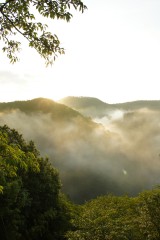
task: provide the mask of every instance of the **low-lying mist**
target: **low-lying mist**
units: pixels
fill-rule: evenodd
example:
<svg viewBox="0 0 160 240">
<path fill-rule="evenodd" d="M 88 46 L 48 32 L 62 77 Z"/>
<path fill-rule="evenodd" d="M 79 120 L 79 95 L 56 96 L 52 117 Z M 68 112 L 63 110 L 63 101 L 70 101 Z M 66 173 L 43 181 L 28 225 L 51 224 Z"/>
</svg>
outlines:
<svg viewBox="0 0 160 240">
<path fill-rule="evenodd" d="M 73 201 L 81 203 L 87 200 L 103 194 L 112 193 L 118 195 L 124 194 L 135 195 L 142 190 L 151 188 L 160 183 L 160 111 L 150 110 L 146 108 L 129 112 L 122 112 L 122 111 L 106 113 L 106 117 L 101 118 L 94 120 L 102 124 L 94 124 L 84 123 L 83 118 L 75 117 L 70 121 L 59 121 L 54 119 L 50 113 L 36 113 L 27 114 L 19 110 L 14 110 L 0 113 L 0 125 L 6 124 L 10 127 L 15 129 L 22 133 L 25 139 L 34 141 L 42 156 L 48 156 L 50 160 L 59 171 L 64 191 Z"/>
</svg>

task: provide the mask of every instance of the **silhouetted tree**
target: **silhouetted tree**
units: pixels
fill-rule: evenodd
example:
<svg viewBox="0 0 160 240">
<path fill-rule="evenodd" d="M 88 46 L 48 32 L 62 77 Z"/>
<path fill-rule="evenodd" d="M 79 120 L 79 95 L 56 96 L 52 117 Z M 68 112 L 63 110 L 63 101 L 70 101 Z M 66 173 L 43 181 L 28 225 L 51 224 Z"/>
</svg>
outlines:
<svg viewBox="0 0 160 240">
<path fill-rule="evenodd" d="M 45 59 L 47 64 L 51 64 L 57 55 L 57 53 L 62 54 L 64 53 L 64 49 L 60 47 L 60 42 L 57 36 L 47 31 L 47 25 L 40 22 L 36 22 L 36 18 L 32 11 L 34 8 L 38 11 L 41 16 L 53 19 L 62 19 L 68 22 L 72 16 L 71 11 L 71 7 L 82 12 L 86 9 L 86 7 L 81 0 L 61 0 L 57 1 L 53 0 L 17 0 L 5 0 L 0 3 L 0 38 L 4 43 L 3 51 L 6 52 L 8 57 L 12 63 L 16 62 L 18 60 L 15 53 L 19 50 L 20 42 L 15 40 L 14 36 L 18 33 L 25 37 L 29 41 L 29 46 L 35 48 L 41 56 Z"/>
</svg>

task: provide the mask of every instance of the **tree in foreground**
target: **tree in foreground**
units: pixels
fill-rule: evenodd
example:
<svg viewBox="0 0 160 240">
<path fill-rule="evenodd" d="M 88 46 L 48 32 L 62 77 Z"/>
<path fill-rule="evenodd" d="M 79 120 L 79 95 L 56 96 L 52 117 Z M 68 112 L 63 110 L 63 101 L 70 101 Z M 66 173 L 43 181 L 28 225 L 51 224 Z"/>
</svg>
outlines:
<svg viewBox="0 0 160 240">
<path fill-rule="evenodd" d="M 160 188 L 155 188 L 154 190 L 142 192 L 139 196 L 140 202 L 139 213 L 140 211 L 139 224 L 140 228 L 142 233 L 143 233 L 143 239 L 150 240 L 156 240 L 160 239 Z"/>
<path fill-rule="evenodd" d="M 64 20 L 68 22 L 72 17 L 71 12 L 72 8 L 78 10 L 82 12 L 86 9 L 86 7 L 81 0 L 18 0 L 5 0 L 2 2 L 0 2 L 0 38 L 4 43 L 3 51 L 6 52 L 8 57 L 12 63 L 16 62 L 18 59 L 16 53 L 20 48 L 20 42 L 16 40 L 15 36 L 17 33 L 21 35 L 27 39 L 29 43 L 29 46 L 35 48 L 42 57 L 46 60 L 46 64 L 51 64 L 58 54 L 64 54 L 64 49 L 60 46 L 60 42 L 57 36 L 47 31 L 47 25 L 40 22 L 36 22 L 36 18 L 34 13 L 36 9 L 41 16 L 53 19 L 60 19 Z"/>
<path fill-rule="evenodd" d="M 40 240 L 42 239 L 51 240 L 49 239 L 62 240 L 66 238 L 64 236 L 70 225 L 70 204 L 61 193 L 60 188 L 61 186 L 58 174 L 55 168 L 50 165 L 47 159 L 41 158 L 33 142 L 26 143 L 22 136 L 16 131 L 11 129 L 6 126 L 0 127 L 0 239 L 6 240 L 10 239 L 14 240 L 29 239 Z"/>
<path fill-rule="evenodd" d="M 78 213 L 73 220 L 73 224 L 75 227 L 75 231 L 69 231 L 67 235 L 69 240 L 83 240 L 81 239 L 90 240 L 90 239 L 95 240 L 142 240 L 142 235 L 139 230 L 137 217 L 136 204 L 136 199 L 125 196 L 119 197 L 110 195 L 106 196 L 97 198 L 88 202 L 80 207 L 79 215 Z"/>
<path fill-rule="evenodd" d="M 132 198 L 134 197 L 123 196 L 119 197 L 110 195 L 98 198 L 90 201 L 79 207 L 79 210 L 72 220 L 74 226 L 74 230 L 68 231 L 67 235 L 69 240 L 131 240 L 156 240 L 160 239 L 160 189 L 159 188 L 144 192 L 142 192 L 138 197 Z"/>
</svg>

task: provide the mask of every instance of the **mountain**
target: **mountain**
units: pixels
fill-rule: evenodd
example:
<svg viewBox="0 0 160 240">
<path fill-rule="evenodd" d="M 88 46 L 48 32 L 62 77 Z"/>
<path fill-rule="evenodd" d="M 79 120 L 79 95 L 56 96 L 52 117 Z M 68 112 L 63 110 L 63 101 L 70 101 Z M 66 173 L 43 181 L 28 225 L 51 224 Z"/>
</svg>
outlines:
<svg viewBox="0 0 160 240">
<path fill-rule="evenodd" d="M 88 97 L 67 97 L 60 100 L 59 99 L 59 103 L 62 103 L 78 111 L 86 116 L 89 116 L 93 118 L 97 117 L 101 117 L 106 116 L 107 112 L 112 110 L 114 109 L 115 111 L 115 107 L 112 105 L 106 103 L 96 98 Z"/>
<path fill-rule="evenodd" d="M 74 97 L 70 96 L 62 99 L 58 101 L 78 111 L 86 116 L 88 116 L 92 118 L 100 118 L 105 117 L 110 115 L 110 113 L 117 110 L 122 111 L 130 111 L 146 108 L 153 110 L 160 110 L 160 100 L 145 101 L 145 100 L 129 102 L 123 103 L 109 104 L 102 101 L 96 98 L 88 97 Z"/>
<path fill-rule="evenodd" d="M 70 108 L 64 105 L 60 104 L 57 103 L 52 100 L 43 98 L 38 98 L 36 99 L 24 101 L 19 101 L 4 103 L 0 103 L 0 111 L 3 112 L 10 112 L 16 109 L 18 109 L 22 112 L 28 114 L 36 113 L 40 112 L 45 114 L 50 113 L 54 119 L 69 119 L 75 117 L 80 116 L 80 113 L 76 111 L 74 111 Z M 81 117 L 83 118 L 82 114 Z"/>
<path fill-rule="evenodd" d="M 88 97 L 73 97 L 72 96 L 64 98 L 59 101 L 60 102 L 64 104 L 68 105 L 73 108 L 88 108 L 93 106 L 96 107 L 100 107 L 101 109 L 105 109 L 107 105 L 109 106 L 109 104 L 108 104 L 107 104 L 96 98 Z"/>
<path fill-rule="evenodd" d="M 136 110 L 144 108 L 147 108 L 151 110 L 160 110 L 160 100 L 140 100 L 142 101 L 137 101 L 122 103 L 116 104 L 112 104 L 112 106 L 116 107 L 116 108 L 130 111 L 131 110 Z"/>
<path fill-rule="evenodd" d="M 23 134 L 25 139 L 32 140 L 36 143 L 37 147 L 40 151 L 42 156 L 48 156 L 50 161 L 58 169 L 62 183 L 64 192 L 74 201 L 80 203 L 100 195 L 111 193 L 118 195 L 126 194 L 135 195 L 145 189 L 149 189 L 160 183 L 160 176 L 159 172 L 160 166 L 160 160 L 159 156 L 160 152 L 160 126 L 159 122 L 160 116 L 160 112 L 157 101 L 157 108 L 146 107 L 141 107 L 133 109 L 133 107 L 117 105 L 112 105 L 104 103 L 97 99 L 86 98 L 79 100 L 84 104 L 76 103 L 83 109 L 89 110 L 94 118 L 94 122 L 90 117 L 86 117 L 76 110 L 61 103 L 57 103 L 52 100 L 41 98 L 25 101 L 18 101 L 6 103 L 0 103 L 0 125 L 5 124 Z"/>
<path fill-rule="evenodd" d="M 98 125 L 90 119 L 85 117 L 78 112 L 62 104 L 57 103 L 51 100 L 42 98 L 25 101 L 18 101 L 6 103 L 0 103 L 0 125 L 7 124 L 9 127 L 14 128 L 24 135 L 25 138 L 29 140 L 32 139 L 40 150 L 41 154 L 49 157 L 50 161 L 58 168 L 63 185 L 63 190 L 74 200 L 80 202 L 93 197 L 97 195 L 97 191 L 101 194 L 101 183 L 97 184 L 93 192 L 89 189 L 97 175 L 93 168 L 93 163 L 95 160 L 95 148 L 97 148 L 97 155 L 101 155 L 101 150 L 98 146 L 99 139 L 103 139 L 106 138 L 106 134 L 102 126 Z M 94 134 L 101 129 L 101 135 L 94 139 Z M 83 178 L 85 186 L 81 183 Z M 101 182 L 100 177 L 98 181 Z"/>
</svg>

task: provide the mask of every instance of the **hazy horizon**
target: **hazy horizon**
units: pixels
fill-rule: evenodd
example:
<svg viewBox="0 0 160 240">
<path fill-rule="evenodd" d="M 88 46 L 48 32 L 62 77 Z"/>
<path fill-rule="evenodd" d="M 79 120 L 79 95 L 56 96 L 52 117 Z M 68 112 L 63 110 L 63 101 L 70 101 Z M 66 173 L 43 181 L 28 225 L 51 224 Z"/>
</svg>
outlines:
<svg viewBox="0 0 160 240">
<path fill-rule="evenodd" d="M 60 20 L 53 21 L 47 20 L 50 30 L 58 35 L 62 45 L 66 50 L 66 54 L 58 58 L 52 67 L 46 68 L 44 62 L 34 49 L 29 48 L 27 43 L 22 37 L 18 39 L 22 41 L 22 51 L 19 53 L 20 61 L 12 66 L 3 52 L 0 57 L 1 64 L 0 67 L 0 102 L 7 102 L 11 101 L 33 99 L 39 97 L 49 98 L 55 100 L 61 99 L 66 96 L 84 96 L 95 97 L 107 103 L 119 103 L 140 100 L 155 100 L 159 99 L 159 85 L 160 73 L 159 69 L 160 59 L 160 3 L 155 0 L 138 0 L 134 1 L 130 0 L 104 0 L 94 1 L 84 0 L 84 2 L 89 8 L 82 14 L 74 11 L 72 22 L 66 23 Z"/>
<path fill-rule="evenodd" d="M 89 98 L 93 99 L 91 98 L 95 99 L 94 98 L 99 100 L 105 103 L 113 105 L 111 104 L 119 104 L 128 103 L 140 101 L 160 101 L 160 97 L 159 99 L 137 99 L 128 101 L 114 102 L 106 102 L 105 99 L 99 98 L 100 97 L 90 96 L 77 96 L 73 95 L 71 96 L 65 96 L 61 98 L 57 99 L 55 99 L 48 97 L 39 96 L 27 99 L 18 99 L 18 98 L 13 100 L 5 101 L 0 101 L 0 103 L 6 103 L 18 101 L 26 101 L 35 99 L 42 98 L 48 99 L 56 102 L 59 103 L 60 100 L 70 97 L 83 98 Z"/>
</svg>

